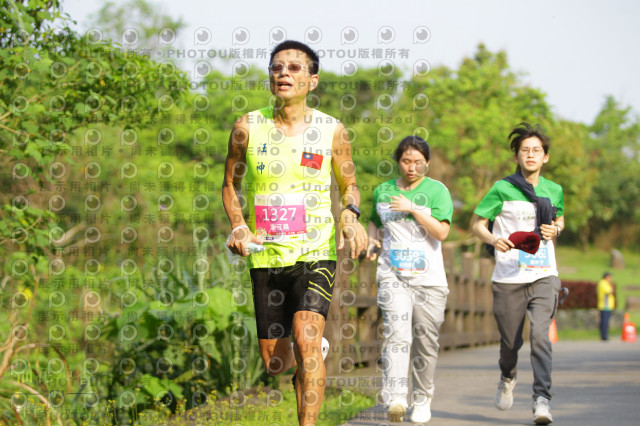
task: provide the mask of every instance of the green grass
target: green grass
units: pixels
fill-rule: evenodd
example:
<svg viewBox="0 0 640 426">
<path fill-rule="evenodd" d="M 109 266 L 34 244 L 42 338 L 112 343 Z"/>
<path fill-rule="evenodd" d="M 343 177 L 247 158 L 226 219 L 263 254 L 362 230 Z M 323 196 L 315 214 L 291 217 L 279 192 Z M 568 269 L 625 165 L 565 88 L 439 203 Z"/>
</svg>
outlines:
<svg viewBox="0 0 640 426">
<path fill-rule="evenodd" d="M 557 331 L 559 341 L 573 341 L 596 340 L 600 340 L 600 334 L 599 329 L 582 329 L 578 330 L 574 329 L 563 329 L 559 327 Z M 611 339 L 619 338 L 621 334 L 621 328 L 609 328 L 609 335 Z"/>
<path fill-rule="evenodd" d="M 245 391 L 246 398 L 222 398 L 205 406 L 190 411 L 181 415 L 168 419 L 170 425 L 188 425 L 195 424 L 207 426 L 212 426 L 222 424 L 265 425 L 273 423 L 287 425 L 297 424 L 297 409 L 295 393 L 289 389 L 281 393 L 264 388 L 259 388 L 253 392 Z M 331 426 L 343 424 L 364 410 L 376 404 L 374 398 L 348 389 L 325 388 L 325 396 L 317 424 L 319 426 Z M 145 419 L 141 418 L 138 424 L 142 426 L 162 424 L 156 419 Z M 211 399 L 215 399 L 214 393 Z"/>
<path fill-rule="evenodd" d="M 610 252 L 591 247 L 585 250 L 575 247 L 558 246 L 556 253 L 560 278 L 570 280 L 585 280 L 597 282 L 605 271 L 611 272 L 617 291 L 617 305 L 616 310 L 624 310 L 627 296 L 640 296 L 640 290 L 627 290 L 626 287 L 633 285 L 640 287 L 640 253 L 621 249 L 625 263 L 625 269 L 614 269 L 610 267 Z M 632 322 L 640 326 L 640 311 L 629 311 Z"/>
<path fill-rule="evenodd" d="M 590 248 L 583 250 L 575 247 L 557 246 L 556 255 L 560 271 L 560 278 L 573 279 L 583 279 L 593 281 L 598 281 L 602 276 L 603 272 L 608 271 L 612 273 L 614 281 L 619 288 L 631 285 L 640 285 L 640 252 L 622 251 L 625 262 L 625 269 L 614 269 L 610 267 L 610 252 L 594 248 Z"/>
</svg>

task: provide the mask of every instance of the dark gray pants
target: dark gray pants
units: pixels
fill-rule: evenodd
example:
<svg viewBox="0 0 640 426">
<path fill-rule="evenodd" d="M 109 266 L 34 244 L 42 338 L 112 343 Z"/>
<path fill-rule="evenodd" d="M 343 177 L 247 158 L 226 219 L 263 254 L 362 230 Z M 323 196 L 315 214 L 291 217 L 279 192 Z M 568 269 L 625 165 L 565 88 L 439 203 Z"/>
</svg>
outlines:
<svg viewBox="0 0 640 426">
<path fill-rule="evenodd" d="M 492 282 L 494 315 L 501 335 L 499 364 L 503 376 L 507 378 L 515 378 L 517 371 L 518 350 L 522 347 L 523 342 L 522 335 L 525 317 L 525 312 L 529 319 L 530 325 L 531 360 L 534 378 L 533 385 L 533 399 L 542 396 L 550 400 L 552 360 L 552 350 L 549 338 L 549 327 L 555 315 L 560 287 L 560 280 L 554 276 L 549 276 L 531 283 L 521 284 L 511 284 Z"/>
</svg>

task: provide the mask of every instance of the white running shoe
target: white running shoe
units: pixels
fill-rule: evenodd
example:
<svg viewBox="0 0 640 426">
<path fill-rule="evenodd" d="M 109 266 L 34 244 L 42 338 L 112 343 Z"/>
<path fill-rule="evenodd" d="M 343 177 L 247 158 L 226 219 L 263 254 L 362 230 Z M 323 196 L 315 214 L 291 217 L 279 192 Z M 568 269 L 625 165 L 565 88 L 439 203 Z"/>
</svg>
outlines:
<svg viewBox="0 0 640 426">
<path fill-rule="evenodd" d="M 321 350 L 323 360 L 325 360 L 329 352 L 330 345 L 328 340 L 326 338 L 322 337 Z"/>
<path fill-rule="evenodd" d="M 510 409 L 513 403 L 513 390 L 516 384 L 516 378 L 510 379 L 506 378 L 501 375 L 500 381 L 494 397 L 494 401 L 496 406 L 499 410 L 506 410 Z"/>
<path fill-rule="evenodd" d="M 431 411 L 430 409 L 431 399 L 425 396 L 420 402 L 414 402 L 413 407 L 413 411 L 410 420 L 415 423 L 427 423 L 431 418 Z"/>
<path fill-rule="evenodd" d="M 553 422 L 552 416 L 550 412 L 549 400 L 542 396 L 538 396 L 538 398 L 534 401 L 533 406 L 533 422 L 537 425 L 547 425 Z"/>
<path fill-rule="evenodd" d="M 390 404 L 387 412 L 388 416 L 388 422 L 399 423 L 403 422 L 403 418 L 406 412 L 407 406 L 406 401 L 397 400 L 393 400 Z"/>
</svg>

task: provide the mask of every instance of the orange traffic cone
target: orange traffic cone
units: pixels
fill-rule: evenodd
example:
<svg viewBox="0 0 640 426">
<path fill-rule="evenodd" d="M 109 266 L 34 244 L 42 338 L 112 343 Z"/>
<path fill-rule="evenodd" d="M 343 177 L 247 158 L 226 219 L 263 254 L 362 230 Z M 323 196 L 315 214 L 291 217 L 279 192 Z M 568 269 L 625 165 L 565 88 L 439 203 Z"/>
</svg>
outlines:
<svg viewBox="0 0 640 426">
<path fill-rule="evenodd" d="M 622 328 L 622 333 L 621 340 L 628 342 L 635 342 L 637 339 L 636 329 L 635 324 L 630 321 L 630 317 L 628 313 L 625 313 Z"/>
<path fill-rule="evenodd" d="M 549 339 L 552 344 L 557 342 L 558 341 L 558 337 L 556 323 L 556 319 L 554 318 L 549 328 Z"/>
</svg>

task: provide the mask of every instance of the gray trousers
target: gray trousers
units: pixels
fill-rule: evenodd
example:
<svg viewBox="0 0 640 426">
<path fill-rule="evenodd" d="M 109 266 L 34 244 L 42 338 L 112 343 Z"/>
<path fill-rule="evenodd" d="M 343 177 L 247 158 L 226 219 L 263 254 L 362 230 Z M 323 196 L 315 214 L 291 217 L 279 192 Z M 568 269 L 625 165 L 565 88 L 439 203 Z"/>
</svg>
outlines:
<svg viewBox="0 0 640 426">
<path fill-rule="evenodd" d="M 531 361 L 534 379 L 533 384 L 533 400 L 540 396 L 550 399 L 552 360 L 552 350 L 549 338 L 549 327 L 555 315 L 560 287 L 560 280 L 554 276 L 549 276 L 530 283 L 522 284 L 511 284 L 492 282 L 494 315 L 501 335 L 499 365 L 503 376 L 507 378 L 514 378 L 517 373 L 518 350 L 522 347 L 523 342 L 522 335 L 525 317 L 525 312 L 530 322 Z"/>
<path fill-rule="evenodd" d="M 434 377 L 439 347 L 439 330 L 444 320 L 447 296 L 449 292 L 447 287 L 414 286 L 405 284 L 391 277 L 378 282 L 378 303 L 382 312 L 384 341 L 382 345 L 382 360 L 383 378 L 382 401 L 386 406 L 393 402 L 399 402 L 406 406 L 411 402 L 421 402 L 425 398 L 434 398 Z M 408 395 L 409 387 L 409 370 L 411 374 L 412 395 Z"/>
</svg>

